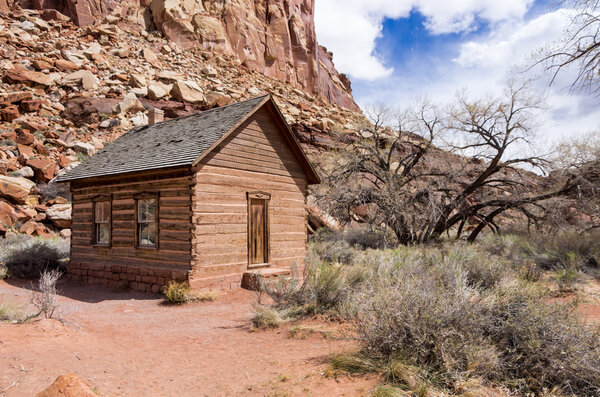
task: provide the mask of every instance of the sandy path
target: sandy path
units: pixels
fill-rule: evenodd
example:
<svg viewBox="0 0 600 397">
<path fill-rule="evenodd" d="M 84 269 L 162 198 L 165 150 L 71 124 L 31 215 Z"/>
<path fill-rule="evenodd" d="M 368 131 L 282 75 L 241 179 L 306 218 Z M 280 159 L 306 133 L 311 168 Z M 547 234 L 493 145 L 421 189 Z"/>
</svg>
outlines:
<svg viewBox="0 0 600 397">
<path fill-rule="evenodd" d="M 4 392 L 5 396 L 31 396 L 47 387 L 60 373 L 74 372 L 97 388 L 100 395 L 111 396 L 352 396 L 366 395 L 376 382 L 376 378 L 350 379 L 346 378 L 335 380 L 323 376 L 326 358 L 330 353 L 352 349 L 354 342 L 327 338 L 318 333 L 310 334 L 306 338 L 291 337 L 288 329 L 251 332 L 247 327 L 255 294 L 244 290 L 231 291 L 219 297 L 216 301 L 175 307 L 162 305 L 159 296 L 82 285 L 60 280 L 61 291 L 59 314 L 62 321 L 43 320 L 21 325 L 0 323 L 0 391 L 12 385 Z M 29 295 L 24 283 L 0 281 L 0 301 L 26 302 Z M 319 323 L 311 326 L 328 327 L 333 325 Z"/>
</svg>

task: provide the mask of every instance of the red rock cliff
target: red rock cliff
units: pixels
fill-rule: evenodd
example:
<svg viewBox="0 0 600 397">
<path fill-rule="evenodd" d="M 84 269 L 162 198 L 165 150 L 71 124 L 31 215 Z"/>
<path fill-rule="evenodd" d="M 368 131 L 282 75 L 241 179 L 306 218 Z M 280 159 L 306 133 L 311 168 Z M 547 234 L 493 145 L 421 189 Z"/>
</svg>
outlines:
<svg viewBox="0 0 600 397">
<path fill-rule="evenodd" d="M 67 15 L 80 26 L 88 25 L 110 13 L 126 17 L 150 29 L 155 28 L 162 31 L 166 37 L 183 49 L 202 47 L 221 54 L 235 56 L 243 64 L 268 76 L 283 80 L 309 94 L 322 97 L 330 103 L 354 110 L 359 110 L 352 97 L 349 79 L 336 71 L 329 53 L 317 44 L 314 22 L 314 0 L 127 0 L 123 1 L 109 0 L 25 0 L 20 3 L 39 9 L 50 8 L 55 9 Z"/>
</svg>

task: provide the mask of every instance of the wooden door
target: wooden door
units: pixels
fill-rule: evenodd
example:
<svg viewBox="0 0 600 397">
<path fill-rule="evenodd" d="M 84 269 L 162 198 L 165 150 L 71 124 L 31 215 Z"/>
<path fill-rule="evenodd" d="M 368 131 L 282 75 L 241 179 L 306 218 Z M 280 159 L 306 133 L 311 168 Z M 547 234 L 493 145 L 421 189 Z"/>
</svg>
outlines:
<svg viewBox="0 0 600 397">
<path fill-rule="evenodd" d="M 268 214 L 268 202 L 266 199 L 256 198 L 249 198 L 248 204 L 249 206 L 249 224 L 248 231 L 249 253 L 249 265 L 263 264 L 268 263 L 269 247 Z"/>
</svg>

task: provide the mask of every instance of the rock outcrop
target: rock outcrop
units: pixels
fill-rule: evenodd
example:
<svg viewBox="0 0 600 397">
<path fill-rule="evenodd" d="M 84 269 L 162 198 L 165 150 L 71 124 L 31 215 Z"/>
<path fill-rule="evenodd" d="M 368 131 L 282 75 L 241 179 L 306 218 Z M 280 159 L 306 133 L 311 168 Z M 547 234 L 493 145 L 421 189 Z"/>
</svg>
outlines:
<svg viewBox="0 0 600 397">
<path fill-rule="evenodd" d="M 241 65 L 287 83 L 311 95 L 320 97 L 329 102 L 353 110 L 359 110 L 352 97 L 350 81 L 345 75 L 338 73 L 333 64 L 331 53 L 317 43 L 314 22 L 314 0 L 143 0 L 139 1 L 91 0 L 30 0 L 21 2 L 38 9 L 54 9 L 68 16 L 79 26 L 87 26 L 101 21 L 108 16 L 118 19 L 123 17 L 149 31 L 157 28 L 173 43 L 182 50 L 201 48 L 217 54 L 235 57 Z"/>
</svg>

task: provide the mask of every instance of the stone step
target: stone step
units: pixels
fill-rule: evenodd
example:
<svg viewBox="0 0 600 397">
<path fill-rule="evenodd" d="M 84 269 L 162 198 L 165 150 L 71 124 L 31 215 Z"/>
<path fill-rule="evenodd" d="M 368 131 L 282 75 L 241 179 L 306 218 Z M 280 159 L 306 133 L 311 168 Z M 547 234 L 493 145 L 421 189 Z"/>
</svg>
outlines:
<svg viewBox="0 0 600 397">
<path fill-rule="evenodd" d="M 268 268 L 264 268 L 249 270 L 243 273 L 241 286 L 244 288 L 250 290 L 257 290 L 260 284 L 261 280 L 275 279 L 281 276 L 287 277 L 292 275 L 291 270 L 287 268 L 276 268 L 270 267 Z"/>
</svg>

